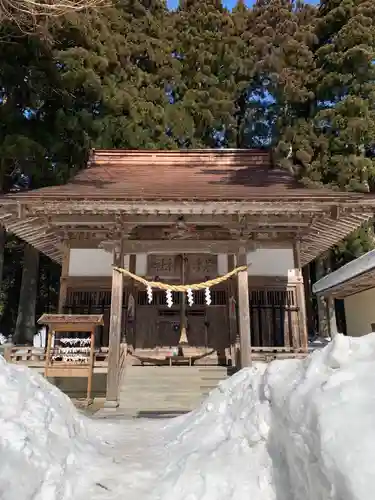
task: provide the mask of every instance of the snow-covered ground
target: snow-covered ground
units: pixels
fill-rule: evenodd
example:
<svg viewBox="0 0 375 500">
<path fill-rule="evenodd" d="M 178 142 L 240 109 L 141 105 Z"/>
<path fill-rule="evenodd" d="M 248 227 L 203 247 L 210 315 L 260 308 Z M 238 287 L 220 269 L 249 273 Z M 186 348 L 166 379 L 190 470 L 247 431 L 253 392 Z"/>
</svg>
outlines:
<svg viewBox="0 0 375 500">
<path fill-rule="evenodd" d="M 324 348 L 317 350 L 306 360 L 275 361 L 268 365 L 258 365 L 242 371 L 220 385 L 196 411 L 169 421 L 144 420 L 113 422 L 90 420 L 77 412 L 67 397 L 39 376 L 24 368 L 0 362 L 0 500 L 182 500 L 372 500 L 375 471 L 375 333 L 361 338 L 338 336 Z"/>
</svg>

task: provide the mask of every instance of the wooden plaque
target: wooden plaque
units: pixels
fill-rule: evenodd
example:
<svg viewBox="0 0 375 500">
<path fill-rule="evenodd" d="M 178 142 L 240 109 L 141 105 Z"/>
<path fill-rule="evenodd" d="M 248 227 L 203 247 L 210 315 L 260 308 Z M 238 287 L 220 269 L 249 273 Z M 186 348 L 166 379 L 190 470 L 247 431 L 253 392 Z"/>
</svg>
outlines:
<svg viewBox="0 0 375 500">
<path fill-rule="evenodd" d="M 158 276 L 160 279 L 177 278 L 179 277 L 179 269 L 177 264 L 177 260 L 175 255 L 163 255 L 154 254 L 148 256 L 147 275 L 153 277 Z"/>
<path fill-rule="evenodd" d="M 188 258 L 187 270 L 188 280 L 191 283 L 199 281 L 205 281 L 207 275 L 211 278 L 217 277 L 218 268 L 217 259 L 217 255 L 205 254 L 192 254 L 187 256 Z"/>
</svg>

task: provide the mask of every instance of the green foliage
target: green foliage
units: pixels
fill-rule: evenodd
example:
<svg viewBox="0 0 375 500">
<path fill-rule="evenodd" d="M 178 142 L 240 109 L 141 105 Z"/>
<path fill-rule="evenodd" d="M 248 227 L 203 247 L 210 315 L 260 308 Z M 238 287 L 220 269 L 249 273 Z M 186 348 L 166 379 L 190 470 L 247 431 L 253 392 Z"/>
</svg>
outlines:
<svg viewBox="0 0 375 500">
<path fill-rule="evenodd" d="M 354 232 L 332 250 L 334 269 L 338 268 L 350 261 L 355 259 L 374 248 L 374 235 L 372 225 L 366 225 Z"/>
<path fill-rule="evenodd" d="M 311 69 L 310 83 L 314 93 L 314 98 L 310 103 L 309 112 L 296 121 L 291 129 L 285 135 L 278 148 L 281 163 L 292 169 L 307 182 L 319 184 L 329 184 L 338 189 L 367 192 L 375 187 L 375 165 L 373 151 L 375 132 L 375 64 L 375 6 L 373 2 L 365 0 L 356 2 L 345 0 L 341 1 L 322 1 L 314 25 L 316 40 L 314 47 L 314 65 Z M 291 146 L 294 155 L 287 157 Z"/>
<path fill-rule="evenodd" d="M 172 119 L 169 125 L 171 134 L 177 144 L 183 147 L 235 147 L 235 101 L 240 70 L 238 66 L 242 46 L 237 35 L 234 20 L 230 14 L 219 1 L 205 0 L 201 1 L 182 1 L 180 7 L 172 16 L 175 35 L 173 50 L 175 58 L 178 62 L 178 78 L 170 82 L 171 100 L 169 107 L 174 110 L 168 114 Z"/>
</svg>

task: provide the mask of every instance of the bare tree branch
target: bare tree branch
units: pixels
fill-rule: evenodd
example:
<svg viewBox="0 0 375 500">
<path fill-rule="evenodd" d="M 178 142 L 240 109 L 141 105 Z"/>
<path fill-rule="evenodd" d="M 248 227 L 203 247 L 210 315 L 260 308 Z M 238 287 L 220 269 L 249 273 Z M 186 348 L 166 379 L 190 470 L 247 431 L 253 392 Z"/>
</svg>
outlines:
<svg viewBox="0 0 375 500">
<path fill-rule="evenodd" d="M 15 22 L 20 26 L 26 23 L 42 18 L 62 16 L 70 12 L 75 12 L 95 8 L 109 6 L 109 0 L 23 0 L 0 0 L 0 23 L 7 20 Z"/>
</svg>

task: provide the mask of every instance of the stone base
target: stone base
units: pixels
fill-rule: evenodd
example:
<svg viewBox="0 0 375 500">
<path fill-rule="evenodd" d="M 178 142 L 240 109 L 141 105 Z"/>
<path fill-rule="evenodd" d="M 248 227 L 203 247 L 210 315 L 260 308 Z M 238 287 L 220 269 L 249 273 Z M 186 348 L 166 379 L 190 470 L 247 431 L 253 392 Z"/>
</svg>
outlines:
<svg viewBox="0 0 375 500">
<path fill-rule="evenodd" d="M 119 401 L 106 400 L 104 403 L 103 409 L 110 410 L 116 410 L 119 406 Z"/>
</svg>

